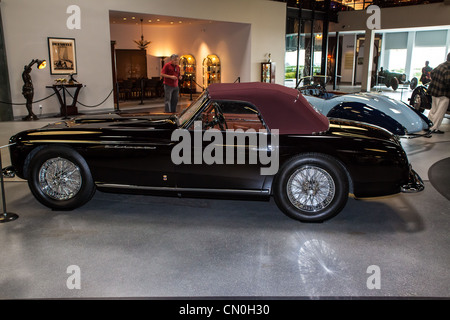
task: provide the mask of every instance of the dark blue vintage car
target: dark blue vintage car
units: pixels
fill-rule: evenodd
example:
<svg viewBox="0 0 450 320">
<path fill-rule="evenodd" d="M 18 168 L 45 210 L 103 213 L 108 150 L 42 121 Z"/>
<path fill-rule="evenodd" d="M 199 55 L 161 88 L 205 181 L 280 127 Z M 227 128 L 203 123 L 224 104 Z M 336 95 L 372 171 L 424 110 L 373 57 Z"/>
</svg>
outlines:
<svg viewBox="0 0 450 320">
<path fill-rule="evenodd" d="M 319 82 L 299 87 L 298 88 L 309 102 L 320 112 L 330 118 L 339 118 L 368 123 L 374 125 L 382 127 L 399 136 L 409 138 L 424 136 L 430 136 L 429 129 L 433 123 L 423 114 L 404 102 L 399 100 L 393 99 L 382 94 L 369 92 L 349 93 L 338 91 L 327 91 L 324 85 Z"/>
</svg>

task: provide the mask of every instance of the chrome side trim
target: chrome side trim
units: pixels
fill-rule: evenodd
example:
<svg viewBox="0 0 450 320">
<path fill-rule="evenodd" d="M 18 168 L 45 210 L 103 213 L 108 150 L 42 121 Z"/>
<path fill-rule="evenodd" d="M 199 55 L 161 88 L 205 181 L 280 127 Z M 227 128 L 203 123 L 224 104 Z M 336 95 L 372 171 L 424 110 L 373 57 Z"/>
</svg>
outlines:
<svg viewBox="0 0 450 320">
<path fill-rule="evenodd" d="M 180 192 L 188 192 L 211 193 L 233 194 L 264 195 L 269 195 L 270 193 L 268 189 L 260 190 L 233 189 L 222 189 L 200 188 L 191 188 L 169 187 L 157 187 L 145 186 L 129 185 L 115 184 L 111 184 L 96 182 L 97 186 L 102 188 L 123 189 L 135 190 L 150 191 L 157 191 Z"/>
</svg>

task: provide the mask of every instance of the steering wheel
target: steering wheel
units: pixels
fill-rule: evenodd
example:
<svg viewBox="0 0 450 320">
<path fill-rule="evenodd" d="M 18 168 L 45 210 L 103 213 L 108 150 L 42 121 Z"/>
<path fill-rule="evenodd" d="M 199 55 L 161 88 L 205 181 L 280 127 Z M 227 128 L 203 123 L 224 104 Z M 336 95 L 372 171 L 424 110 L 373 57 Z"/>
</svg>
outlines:
<svg viewBox="0 0 450 320">
<path fill-rule="evenodd" d="M 223 112 L 220 106 L 217 102 L 214 102 L 212 111 L 213 113 L 213 117 L 212 121 L 204 123 L 204 127 L 205 129 L 209 128 L 213 128 L 215 125 L 219 125 L 219 128 L 223 131 L 228 128 Z"/>
<path fill-rule="evenodd" d="M 325 87 L 321 84 L 316 84 L 316 87 L 319 91 L 319 97 L 323 97 L 325 96 L 327 92 Z"/>
<path fill-rule="evenodd" d="M 318 84 L 313 84 L 311 85 L 305 86 L 300 89 L 303 94 L 318 97 L 320 98 L 325 96 L 327 92 L 325 88 L 322 85 Z"/>
</svg>

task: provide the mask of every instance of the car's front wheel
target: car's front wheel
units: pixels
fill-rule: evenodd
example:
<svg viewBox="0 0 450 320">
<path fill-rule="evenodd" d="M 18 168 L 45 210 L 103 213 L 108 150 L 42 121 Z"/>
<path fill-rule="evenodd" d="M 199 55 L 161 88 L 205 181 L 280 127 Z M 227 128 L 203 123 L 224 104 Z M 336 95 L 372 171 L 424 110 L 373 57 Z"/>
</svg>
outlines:
<svg viewBox="0 0 450 320">
<path fill-rule="evenodd" d="M 397 89 L 399 85 L 399 80 L 395 77 L 393 77 L 390 82 L 390 84 L 392 88 L 394 91 L 397 90 Z"/>
<path fill-rule="evenodd" d="M 349 182 L 346 174 L 341 164 L 331 157 L 324 155 L 312 153 L 299 156 L 288 161 L 281 169 L 275 180 L 273 193 L 275 201 L 279 208 L 288 216 L 294 219 L 305 222 L 321 222 L 331 218 L 338 214 L 344 207 L 347 201 L 349 190 Z"/>
<path fill-rule="evenodd" d="M 60 146 L 49 146 L 38 150 L 35 154 L 30 157 L 28 167 L 28 182 L 30 189 L 37 200 L 48 207 L 57 210 L 71 210 L 81 206 L 90 200 L 95 192 L 95 185 L 88 166 L 86 162 L 81 155 L 71 148 Z"/>
</svg>

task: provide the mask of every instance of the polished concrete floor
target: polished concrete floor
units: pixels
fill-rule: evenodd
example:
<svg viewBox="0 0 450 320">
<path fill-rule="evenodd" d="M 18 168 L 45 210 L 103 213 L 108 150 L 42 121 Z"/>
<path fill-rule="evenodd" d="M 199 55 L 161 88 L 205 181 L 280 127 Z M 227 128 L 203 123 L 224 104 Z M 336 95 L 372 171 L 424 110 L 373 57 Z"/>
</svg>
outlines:
<svg viewBox="0 0 450 320">
<path fill-rule="evenodd" d="M 92 200 L 82 208 L 69 212 L 52 211 L 39 204 L 30 193 L 27 183 L 19 179 L 5 179 L 7 212 L 19 214 L 18 220 L 0 224 L 0 299 L 71 298 L 145 298 L 212 297 L 287 298 L 368 297 L 429 297 L 450 298 L 450 236 L 450 201 L 433 187 L 428 175 L 429 168 L 436 162 L 450 158 L 450 120 L 445 118 L 442 128 L 445 134 L 402 141 L 414 168 L 424 180 L 426 187 L 423 192 L 366 200 L 350 199 L 342 212 L 333 219 L 321 224 L 305 224 L 290 219 L 282 214 L 273 201 L 267 202 L 157 197 L 151 196 L 119 195 L 97 192 Z M 0 146 L 7 144 L 10 135 L 23 129 L 41 126 L 60 118 L 45 118 L 34 122 L 13 121 L 0 123 Z M 2 149 L 4 167 L 8 162 L 7 149 Z"/>
</svg>

